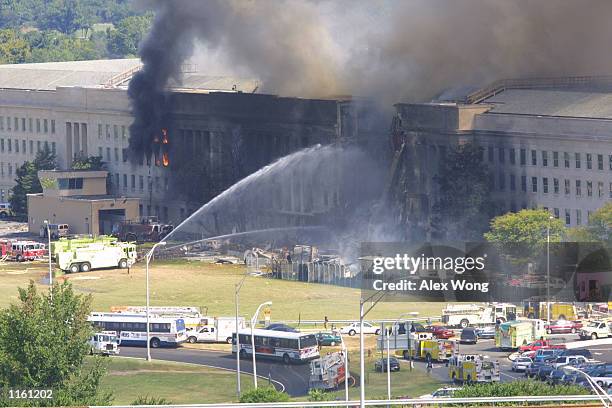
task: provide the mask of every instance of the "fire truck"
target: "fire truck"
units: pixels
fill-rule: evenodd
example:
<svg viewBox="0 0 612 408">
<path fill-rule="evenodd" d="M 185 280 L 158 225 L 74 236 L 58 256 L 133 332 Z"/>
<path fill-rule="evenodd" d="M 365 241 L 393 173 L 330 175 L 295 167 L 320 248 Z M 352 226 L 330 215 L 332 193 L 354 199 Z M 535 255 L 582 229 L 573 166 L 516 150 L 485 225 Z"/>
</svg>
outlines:
<svg viewBox="0 0 612 408">
<path fill-rule="evenodd" d="M 546 329 L 543 321 L 538 319 L 526 319 L 528 320 L 512 321 L 500 324 L 497 328 L 495 336 L 495 340 L 496 346 L 502 350 L 513 349 L 518 349 L 521 345 L 526 344 L 538 339 L 546 337 Z"/>
<path fill-rule="evenodd" d="M 4 240 L 0 242 L 0 252 L 3 259 L 21 262 L 44 258 L 47 254 L 47 250 L 44 244 L 33 241 L 16 241 Z"/>
<path fill-rule="evenodd" d="M 450 359 L 458 350 L 458 345 L 457 341 L 432 339 L 433 340 L 424 340 L 420 342 L 420 358 L 429 361 L 433 360 L 441 362 Z"/>
<path fill-rule="evenodd" d="M 57 264 L 61 270 L 73 273 L 80 272 L 87 272 L 93 269 L 110 268 L 127 268 L 134 264 L 137 256 L 135 244 L 122 242 L 108 243 L 101 242 L 99 243 L 92 243 L 74 248 L 70 248 L 62 251 L 57 252 L 56 257 Z"/>
<path fill-rule="evenodd" d="M 486 305 L 470 304 L 450 304 L 442 311 L 442 323 L 449 326 L 457 326 L 464 328 L 470 325 L 478 325 L 495 324 L 516 319 L 516 306 L 512 304 L 502 303 L 491 303 Z"/>
<path fill-rule="evenodd" d="M 435 339 L 431 333 L 427 332 L 411 332 L 413 333 L 393 334 L 389 335 L 389 349 L 394 350 L 394 354 L 405 359 L 418 359 L 442 361 L 448 360 L 457 350 L 457 342 L 450 340 Z M 385 334 L 378 336 L 377 345 L 379 350 L 385 350 L 387 347 L 387 339 Z"/>
<path fill-rule="evenodd" d="M 491 361 L 485 356 L 473 354 L 456 354 L 448 360 L 449 376 L 453 382 L 471 383 L 478 382 L 496 382 L 500 381 L 500 369 L 498 361 Z"/>
<path fill-rule="evenodd" d="M 309 380 L 309 385 L 310 389 L 317 389 L 330 390 L 336 388 L 345 381 L 347 377 L 345 363 L 345 355 L 341 352 L 333 352 L 310 362 L 311 374 Z M 349 385 L 351 380 L 349 376 Z"/>
<path fill-rule="evenodd" d="M 127 242 L 156 242 L 161 240 L 173 230 L 173 226 L 169 224 L 165 224 L 159 223 L 158 218 L 153 216 L 144 218 L 138 222 L 128 221 L 118 224 L 117 228 L 113 230 L 113 235 L 117 237 L 122 241 Z"/>
</svg>

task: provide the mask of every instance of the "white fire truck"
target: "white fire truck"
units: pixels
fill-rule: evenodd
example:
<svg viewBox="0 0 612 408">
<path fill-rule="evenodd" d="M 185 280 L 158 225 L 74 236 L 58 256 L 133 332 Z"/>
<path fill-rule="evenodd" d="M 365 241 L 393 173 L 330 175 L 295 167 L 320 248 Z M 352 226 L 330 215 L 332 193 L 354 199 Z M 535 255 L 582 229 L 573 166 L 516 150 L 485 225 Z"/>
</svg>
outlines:
<svg viewBox="0 0 612 408">
<path fill-rule="evenodd" d="M 442 311 L 442 323 L 449 326 L 457 326 L 464 328 L 473 325 L 483 325 L 501 323 L 516 319 L 516 306 L 512 304 L 502 303 L 491 303 L 486 305 L 470 304 L 450 304 Z"/>
<path fill-rule="evenodd" d="M 314 360 L 310 362 L 311 376 L 310 374 L 309 385 L 310 389 L 319 389 L 330 390 L 336 388 L 346 380 L 347 376 L 345 362 L 345 355 L 341 352 L 334 352 Z"/>
<path fill-rule="evenodd" d="M 80 272 L 87 272 L 93 269 L 110 268 L 127 268 L 135 263 L 137 256 L 136 247 L 133 243 L 113 242 L 109 243 L 105 242 L 96 242 L 73 248 L 69 248 L 56 252 L 56 260 L 58 265 L 61 270 L 73 273 Z"/>
<path fill-rule="evenodd" d="M 105 331 L 94 334 L 89 341 L 90 349 L 90 354 L 114 355 L 118 355 L 120 351 L 119 346 L 120 341 L 118 336 L 116 332 L 112 331 Z"/>
<path fill-rule="evenodd" d="M 456 354 L 448 360 L 449 376 L 453 382 L 473 383 L 476 382 L 496 382 L 500 381 L 500 369 L 498 361 L 491 361 L 485 356 L 473 354 Z"/>
</svg>

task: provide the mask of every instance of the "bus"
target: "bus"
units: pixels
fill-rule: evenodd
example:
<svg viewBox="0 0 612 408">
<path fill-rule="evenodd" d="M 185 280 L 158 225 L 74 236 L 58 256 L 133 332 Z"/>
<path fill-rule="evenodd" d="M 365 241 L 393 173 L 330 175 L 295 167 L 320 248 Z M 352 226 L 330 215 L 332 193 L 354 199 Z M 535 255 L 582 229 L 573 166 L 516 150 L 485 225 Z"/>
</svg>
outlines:
<svg viewBox="0 0 612 408">
<path fill-rule="evenodd" d="M 98 313 L 94 312 L 88 318 L 92 325 L 97 328 L 107 332 L 116 332 L 120 340 L 120 345 L 135 345 L 146 346 L 147 337 L 146 330 L 146 315 L 140 314 L 108 313 Z M 149 316 L 150 332 L 150 346 L 154 348 L 163 347 L 176 347 L 187 340 L 184 320 L 180 318 L 169 318 Z"/>
<path fill-rule="evenodd" d="M 285 332 L 262 329 L 253 329 L 256 354 L 257 356 L 280 359 L 286 364 L 293 362 L 306 361 L 319 357 L 318 343 L 315 334 L 309 334 L 290 332 Z M 247 355 L 252 355 L 251 338 L 251 329 L 247 329 L 239 331 L 240 354 L 241 358 L 246 358 Z M 232 333 L 232 353 L 237 353 L 236 340 L 236 333 Z"/>
</svg>

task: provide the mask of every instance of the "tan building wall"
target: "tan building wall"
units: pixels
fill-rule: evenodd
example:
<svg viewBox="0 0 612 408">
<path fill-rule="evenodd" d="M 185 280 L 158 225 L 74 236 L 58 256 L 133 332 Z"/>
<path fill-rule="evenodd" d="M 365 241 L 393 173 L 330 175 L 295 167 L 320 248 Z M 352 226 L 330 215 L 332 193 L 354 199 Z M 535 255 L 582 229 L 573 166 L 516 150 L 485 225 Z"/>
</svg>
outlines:
<svg viewBox="0 0 612 408">
<path fill-rule="evenodd" d="M 107 195 L 106 182 L 106 177 L 108 173 L 105 171 L 39 171 L 38 175 L 43 187 L 44 194 L 49 197 L 54 196 L 72 196 L 77 195 L 81 196 L 90 195 Z M 58 179 L 69 179 L 71 178 L 79 178 L 83 179 L 82 184 L 82 188 L 78 189 L 59 189 Z"/>
<path fill-rule="evenodd" d="M 38 234 L 46 218 L 53 224 L 62 223 L 70 224 L 70 234 L 87 234 L 100 235 L 100 210 L 125 210 L 125 220 L 139 219 L 139 199 L 133 198 L 78 199 L 44 196 L 40 194 L 30 194 L 28 198 L 28 223 L 30 232 Z M 110 227 L 106 224 L 104 233 L 110 233 Z"/>
</svg>

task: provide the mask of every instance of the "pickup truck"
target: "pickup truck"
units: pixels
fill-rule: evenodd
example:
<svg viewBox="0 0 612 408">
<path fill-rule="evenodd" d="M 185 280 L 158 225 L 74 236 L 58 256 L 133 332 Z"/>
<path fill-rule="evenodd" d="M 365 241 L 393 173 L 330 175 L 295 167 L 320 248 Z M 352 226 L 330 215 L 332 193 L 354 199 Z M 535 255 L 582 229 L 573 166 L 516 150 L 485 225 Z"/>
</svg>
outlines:
<svg viewBox="0 0 612 408">
<path fill-rule="evenodd" d="M 600 321 L 592 321 L 579 332 L 580 339 L 591 339 L 606 338 L 612 336 L 612 322 Z"/>
<path fill-rule="evenodd" d="M 519 352 L 536 351 L 543 348 L 550 349 L 564 349 L 567 347 L 563 344 L 554 344 L 549 340 L 542 339 L 544 340 L 537 340 L 525 345 L 521 345 L 519 348 Z"/>
</svg>

